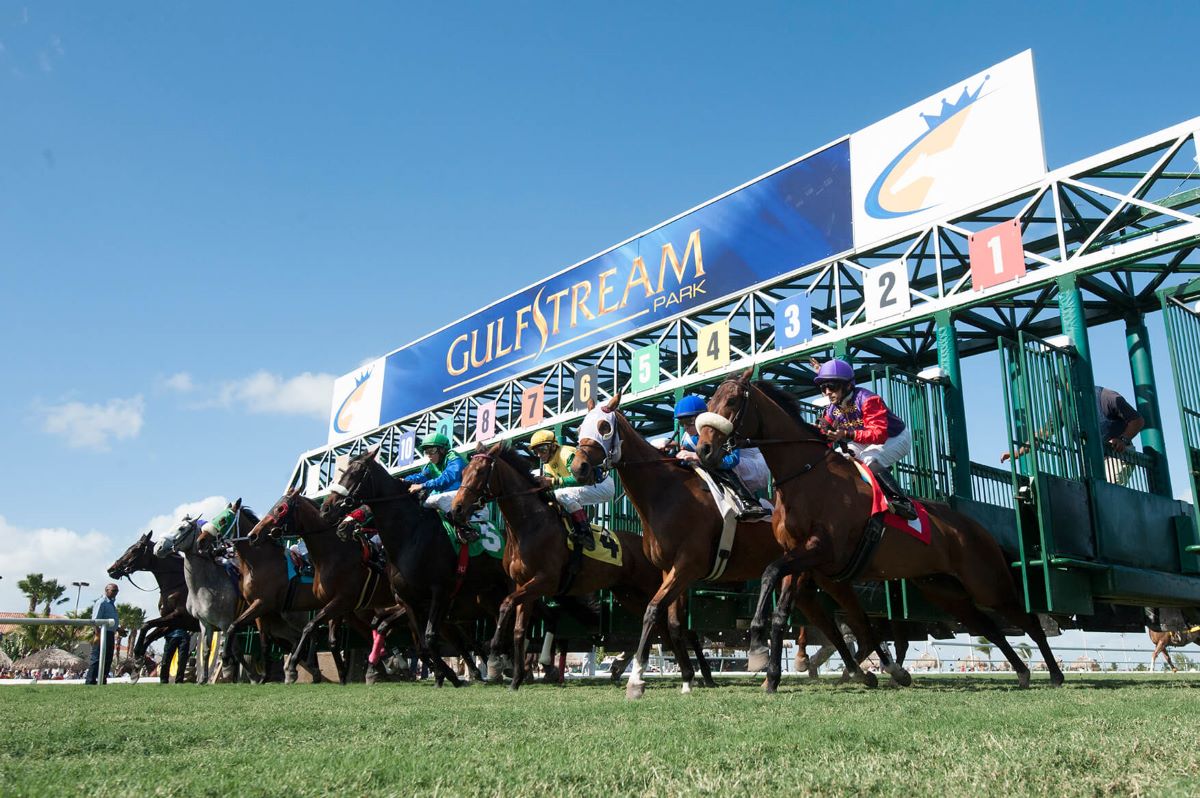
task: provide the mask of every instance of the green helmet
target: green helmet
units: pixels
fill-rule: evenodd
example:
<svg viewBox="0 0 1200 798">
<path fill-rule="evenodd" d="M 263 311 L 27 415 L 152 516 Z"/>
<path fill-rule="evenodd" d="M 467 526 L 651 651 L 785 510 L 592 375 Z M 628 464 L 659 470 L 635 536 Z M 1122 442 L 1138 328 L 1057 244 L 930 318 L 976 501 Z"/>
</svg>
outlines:
<svg viewBox="0 0 1200 798">
<path fill-rule="evenodd" d="M 428 448 L 436 447 L 440 447 L 447 450 L 450 448 L 450 442 L 444 434 L 436 433 L 424 437 L 421 442 L 419 448 L 423 451 Z"/>
</svg>

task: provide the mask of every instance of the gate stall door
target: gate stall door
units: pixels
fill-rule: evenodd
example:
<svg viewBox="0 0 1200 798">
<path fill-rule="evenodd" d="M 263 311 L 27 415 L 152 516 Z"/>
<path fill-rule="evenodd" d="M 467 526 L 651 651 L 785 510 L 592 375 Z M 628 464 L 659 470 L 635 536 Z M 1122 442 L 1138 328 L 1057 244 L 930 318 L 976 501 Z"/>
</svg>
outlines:
<svg viewBox="0 0 1200 798">
<path fill-rule="evenodd" d="M 1162 305 L 1188 469 L 1194 505 L 1200 498 L 1200 386 L 1200 301 L 1197 301 L 1199 280 L 1160 295 Z M 1183 541 L 1181 556 L 1185 561 L 1185 567 L 1196 565 L 1186 555 L 1200 552 L 1200 532 L 1193 526 L 1192 541 Z"/>
<path fill-rule="evenodd" d="M 948 501 L 953 492 L 951 481 L 951 462 L 941 386 L 935 382 L 889 367 L 872 373 L 872 389 L 882 397 L 889 408 L 909 425 L 912 441 L 910 453 L 893 468 L 902 487 L 916 497 L 939 501 Z"/>
</svg>

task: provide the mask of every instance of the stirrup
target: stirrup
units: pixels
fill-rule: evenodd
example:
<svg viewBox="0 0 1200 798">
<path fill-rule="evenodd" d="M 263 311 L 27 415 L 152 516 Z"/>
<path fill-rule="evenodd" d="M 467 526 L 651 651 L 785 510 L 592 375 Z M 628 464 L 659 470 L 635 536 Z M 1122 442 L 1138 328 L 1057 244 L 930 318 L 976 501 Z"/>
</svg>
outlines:
<svg viewBox="0 0 1200 798">
<path fill-rule="evenodd" d="M 889 499 L 889 508 L 892 513 L 907 520 L 915 520 L 919 517 L 911 498 L 905 497 L 893 497 Z"/>
<path fill-rule="evenodd" d="M 468 545 L 480 539 L 481 535 L 479 531 L 474 527 L 470 525 L 456 525 L 455 530 L 456 534 L 461 544 Z"/>
<path fill-rule="evenodd" d="M 579 528 L 573 526 L 571 536 L 575 543 L 577 548 L 581 548 L 590 551 L 595 550 L 595 540 L 589 527 L 586 534 Z"/>
</svg>

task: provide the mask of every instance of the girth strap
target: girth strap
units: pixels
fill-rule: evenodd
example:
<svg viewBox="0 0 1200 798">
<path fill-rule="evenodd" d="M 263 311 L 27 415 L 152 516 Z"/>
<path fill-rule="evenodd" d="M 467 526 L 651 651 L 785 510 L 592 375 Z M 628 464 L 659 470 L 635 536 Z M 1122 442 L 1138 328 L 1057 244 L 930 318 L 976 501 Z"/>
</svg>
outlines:
<svg viewBox="0 0 1200 798">
<path fill-rule="evenodd" d="M 829 577 L 835 581 L 852 581 L 864 570 L 872 557 L 882 538 L 884 527 L 882 516 L 877 514 L 870 517 L 863 533 L 860 538 L 856 547 L 845 567 L 839 572 Z"/>
</svg>

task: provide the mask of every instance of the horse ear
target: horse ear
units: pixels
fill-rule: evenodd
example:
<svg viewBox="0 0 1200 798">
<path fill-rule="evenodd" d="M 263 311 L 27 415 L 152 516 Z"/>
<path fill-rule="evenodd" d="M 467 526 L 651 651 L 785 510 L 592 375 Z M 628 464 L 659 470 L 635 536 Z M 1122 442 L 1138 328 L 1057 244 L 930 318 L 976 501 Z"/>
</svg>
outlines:
<svg viewBox="0 0 1200 798">
<path fill-rule="evenodd" d="M 240 511 L 242 504 L 242 498 L 239 496 L 231 506 L 235 512 Z"/>
<path fill-rule="evenodd" d="M 739 382 L 743 383 L 747 383 L 753 378 L 754 374 L 754 368 L 750 367 L 745 370 L 739 377 Z"/>
<path fill-rule="evenodd" d="M 376 444 L 368 449 L 365 456 L 367 460 L 373 461 L 377 459 L 376 458 L 380 450 L 380 445 Z"/>
<path fill-rule="evenodd" d="M 604 412 L 610 413 L 616 410 L 620 403 L 621 397 L 621 393 L 619 390 L 603 407 Z"/>
<path fill-rule="evenodd" d="M 587 404 L 587 409 L 590 413 L 596 406 L 596 402 L 594 398 L 589 398 Z"/>
<path fill-rule="evenodd" d="M 473 453 L 476 454 L 481 454 L 486 453 L 486 448 L 482 441 L 478 441 Z"/>
</svg>

